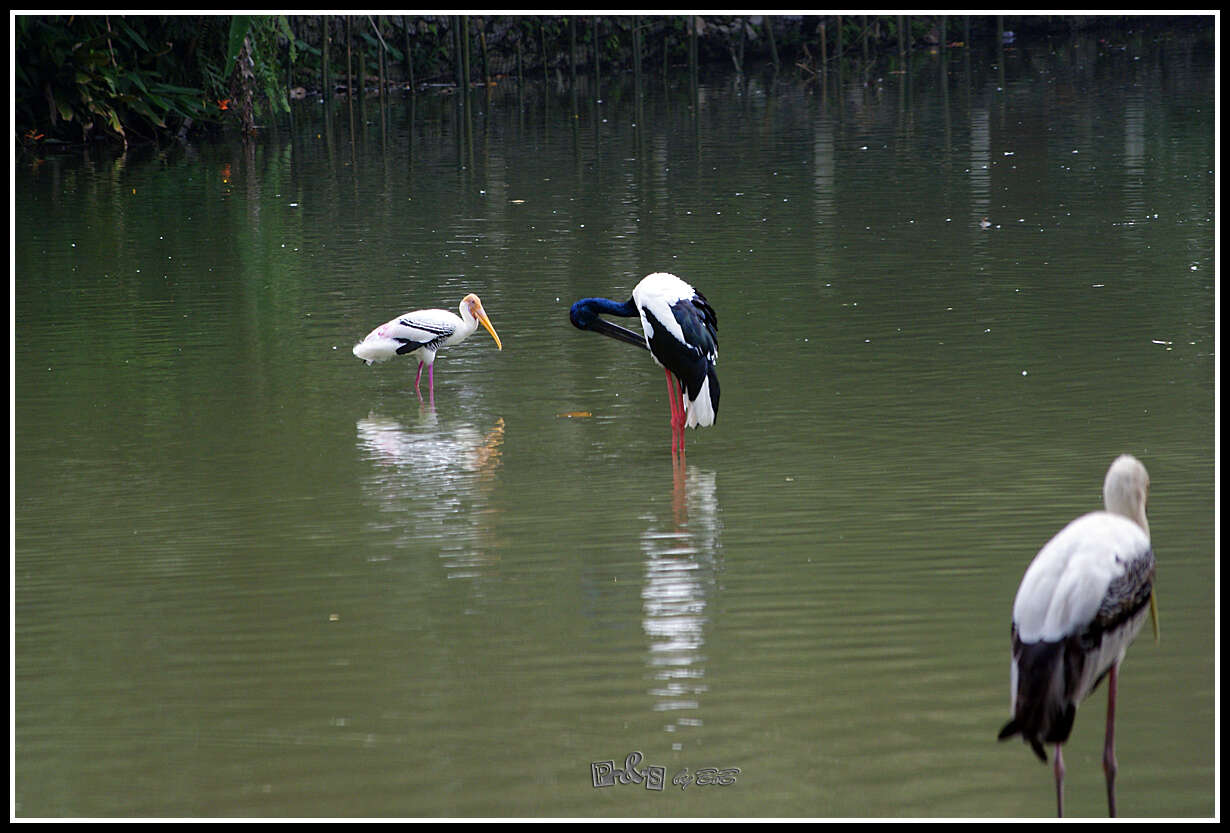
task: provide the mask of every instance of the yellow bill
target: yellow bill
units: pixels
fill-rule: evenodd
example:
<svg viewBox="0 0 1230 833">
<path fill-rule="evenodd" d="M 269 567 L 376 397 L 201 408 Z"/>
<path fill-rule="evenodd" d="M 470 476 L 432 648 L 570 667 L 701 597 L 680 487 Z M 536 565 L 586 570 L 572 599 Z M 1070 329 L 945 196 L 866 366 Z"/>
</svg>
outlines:
<svg viewBox="0 0 1230 833">
<path fill-rule="evenodd" d="M 491 335 L 497 345 L 497 349 L 502 350 L 502 345 L 500 339 L 489 320 L 485 312 L 480 308 L 478 312 L 479 321 Z"/>
</svg>

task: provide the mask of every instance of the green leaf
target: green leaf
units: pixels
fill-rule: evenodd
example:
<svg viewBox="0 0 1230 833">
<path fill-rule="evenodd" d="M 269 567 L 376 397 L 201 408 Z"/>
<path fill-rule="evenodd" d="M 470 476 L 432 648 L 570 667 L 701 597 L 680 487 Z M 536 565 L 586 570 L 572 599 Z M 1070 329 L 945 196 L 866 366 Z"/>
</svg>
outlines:
<svg viewBox="0 0 1230 833">
<path fill-rule="evenodd" d="M 160 93 L 167 94 L 177 94 L 197 96 L 205 94 L 203 90 L 199 88 L 186 87 L 163 82 L 159 82 L 151 85 L 151 89 Z"/>
<path fill-rule="evenodd" d="M 149 91 L 144 80 L 139 72 L 130 72 L 125 74 L 125 79 L 127 80 L 147 95 Z"/>
<path fill-rule="evenodd" d="M 227 59 L 227 67 L 232 66 L 243 44 L 244 39 L 252 28 L 252 18 L 248 15 L 234 15 L 231 21 Z"/>
<path fill-rule="evenodd" d="M 130 102 L 131 109 L 143 115 L 153 124 L 161 128 L 166 128 L 164 120 L 159 116 L 153 112 L 146 102 L 140 99 L 136 99 Z"/>
<path fill-rule="evenodd" d="M 109 53 L 101 50 L 86 50 L 84 51 L 78 51 L 75 56 L 76 63 L 82 66 L 87 66 L 98 67 L 107 65 L 110 61 Z"/>
<path fill-rule="evenodd" d="M 134 42 L 143 50 L 148 52 L 149 48 L 139 34 L 135 31 L 123 21 L 121 20 L 119 24 Z"/>
<path fill-rule="evenodd" d="M 81 42 L 73 44 L 72 51 L 77 52 L 83 51 L 88 52 L 92 51 L 107 50 L 108 46 L 108 35 L 103 33 Z"/>
</svg>

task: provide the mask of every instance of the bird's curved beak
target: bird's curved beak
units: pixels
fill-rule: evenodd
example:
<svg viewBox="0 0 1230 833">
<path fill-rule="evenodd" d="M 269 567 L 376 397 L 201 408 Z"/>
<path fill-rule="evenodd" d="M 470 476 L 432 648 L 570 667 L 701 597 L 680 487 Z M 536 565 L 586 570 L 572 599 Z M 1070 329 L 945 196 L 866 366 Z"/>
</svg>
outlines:
<svg viewBox="0 0 1230 833">
<path fill-rule="evenodd" d="M 648 350 L 644 336 L 600 317 L 596 317 L 587 328 L 617 340 Z"/>
<path fill-rule="evenodd" d="M 1156 590 L 1150 595 L 1150 607 L 1155 643 L 1160 642 L 1160 628 L 1156 598 Z"/>
<path fill-rule="evenodd" d="M 477 316 L 480 322 L 493 338 L 497 346 L 497 349 L 502 350 L 502 345 L 500 340 L 489 319 L 484 310 L 480 307 L 477 311 Z"/>
</svg>

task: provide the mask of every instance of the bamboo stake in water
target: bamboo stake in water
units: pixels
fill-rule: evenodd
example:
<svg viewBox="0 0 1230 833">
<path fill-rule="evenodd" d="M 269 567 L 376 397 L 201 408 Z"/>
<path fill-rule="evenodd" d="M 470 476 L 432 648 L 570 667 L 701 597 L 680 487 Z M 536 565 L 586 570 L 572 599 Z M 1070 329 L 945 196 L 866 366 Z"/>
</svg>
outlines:
<svg viewBox="0 0 1230 833">
<path fill-rule="evenodd" d="M 546 46 L 546 41 L 547 37 L 545 20 L 540 18 L 540 44 L 544 86 L 544 94 L 545 88 L 549 81 L 548 72 L 548 64 Z"/>
<path fill-rule="evenodd" d="M 330 90 L 329 55 L 329 20 L 328 16 L 321 16 L 321 41 L 322 59 L 321 70 L 322 96 L 327 104 L 331 97 Z"/>
<path fill-rule="evenodd" d="M 411 23 L 404 14 L 402 17 L 404 41 L 405 47 L 404 53 L 408 83 L 411 94 L 415 94 L 415 84 L 412 46 L 410 30 Z"/>
<path fill-rule="evenodd" d="M 600 48 L 598 36 L 598 17 L 591 17 L 591 42 L 593 54 L 594 92 L 594 100 L 600 100 Z"/>
<path fill-rule="evenodd" d="M 907 24 L 908 17 L 904 15 L 898 15 L 898 41 L 899 63 L 899 70 L 905 71 L 906 54 Z"/>
<path fill-rule="evenodd" d="M 569 46 L 570 68 L 570 81 L 572 89 L 576 89 L 577 80 L 576 65 L 577 61 L 576 54 L 576 27 L 575 16 L 569 16 Z"/>
<path fill-rule="evenodd" d="M 352 164 L 355 160 L 355 124 L 353 100 L 354 80 L 352 57 L 352 27 L 353 23 L 352 16 L 346 15 L 346 43 L 347 65 L 347 102 Z"/>
<path fill-rule="evenodd" d="M 780 61 L 776 45 L 772 18 L 769 16 L 764 16 L 764 22 L 770 48 L 772 61 L 775 71 L 780 70 Z"/>
<path fill-rule="evenodd" d="M 485 25 L 486 19 L 483 18 L 479 30 L 479 37 L 481 52 L 484 86 L 490 88 L 490 80 L 487 43 L 485 33 L 486 26 Z"/>
<path fill-rule="evenodd" d="M 827 22 L 822 21 L 819 28 L 820 52 L 820 70 L 823 74 L 828 61 L 827 48 Z"/>
</svg>

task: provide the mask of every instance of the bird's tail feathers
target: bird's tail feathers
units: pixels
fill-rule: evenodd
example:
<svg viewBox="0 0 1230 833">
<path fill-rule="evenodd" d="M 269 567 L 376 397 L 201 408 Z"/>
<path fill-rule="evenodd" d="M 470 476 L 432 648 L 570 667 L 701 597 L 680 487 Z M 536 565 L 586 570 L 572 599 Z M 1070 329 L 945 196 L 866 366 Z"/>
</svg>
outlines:
<svg viewBox="0 0 1230 833">
<path fill-rule="evenodd" d="M 718 407 L 719 391 L 716 373 L 712 366 L 708 370 L 708 375 L 695 397 L 690 399 L 687 406 L 687 414 L 686 427 L 709 426 L 714 424 Z"/>
<path fill-rule="evenodd" d="M 1079 655 L 1070 654 L 1066 640 L 1019 643 L 1014 638 L 1015 690 L 1013 696 L 1013 717 L 1001 730 L 998 736 L 1001 740 L 1019 733 L 1042 761 L 1046 761 L 1044 743 L 1066 743 L 1073 725 L 1079 696 L 1073 690 L 1073 680 L 1080 677 Z"/>
<path fill-rule="evenodd" d="M 370 365 L 375 362 L 383 362 L 395 357 L 400 343 L 393 339 L 370 337 L 354 346 L 352 350 L 353 354 Z"/>
<path fill-rule="evenodd" d="M 998 735 L 998 740 L 1002 741 L 1023 732 L 1023 728 L 1015 718 L 1004 725 Z M 1029 744 L 1034 752 L 1042 762 L 1046 763 L 1047 757 L 1044 746 L 1037 737 L 1028 736 L 1024 736 L 1024 741 Z"/>
</svg>

